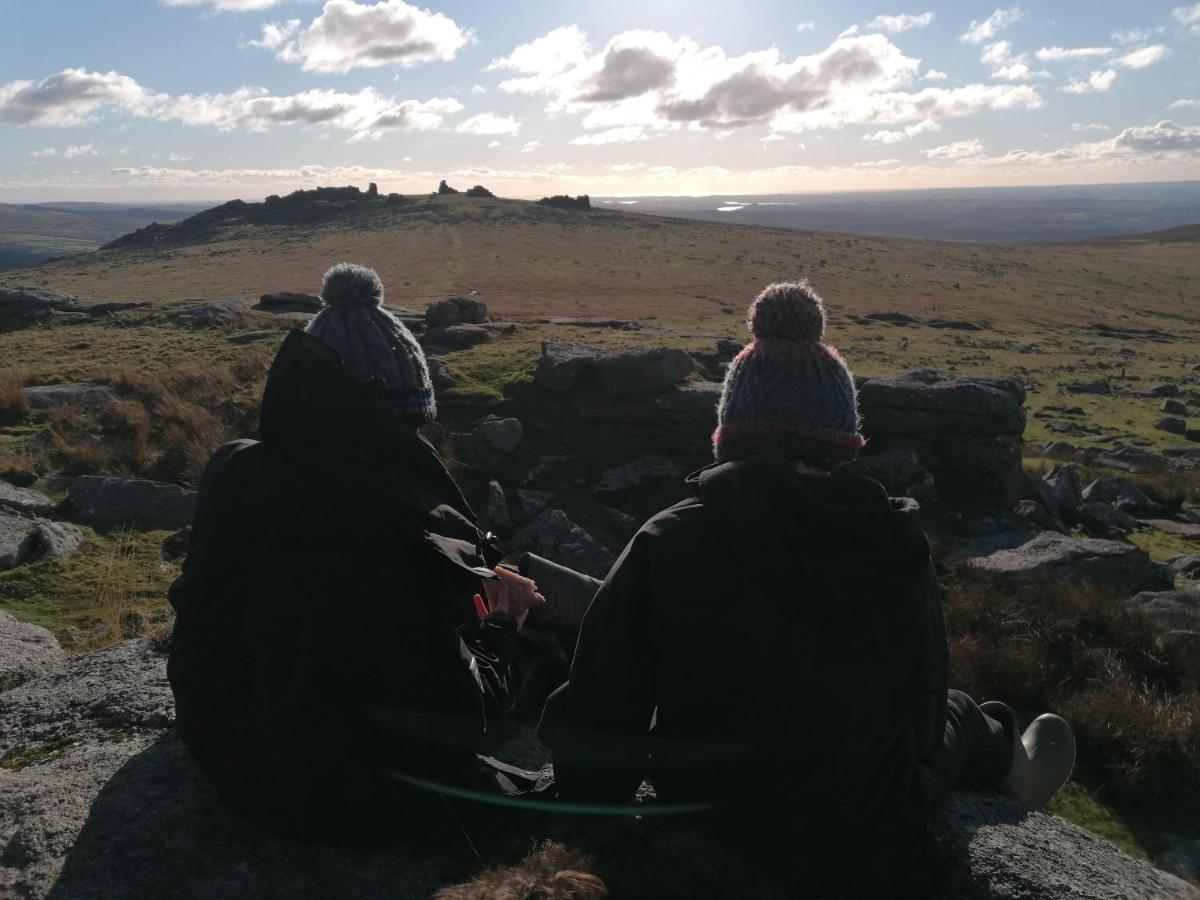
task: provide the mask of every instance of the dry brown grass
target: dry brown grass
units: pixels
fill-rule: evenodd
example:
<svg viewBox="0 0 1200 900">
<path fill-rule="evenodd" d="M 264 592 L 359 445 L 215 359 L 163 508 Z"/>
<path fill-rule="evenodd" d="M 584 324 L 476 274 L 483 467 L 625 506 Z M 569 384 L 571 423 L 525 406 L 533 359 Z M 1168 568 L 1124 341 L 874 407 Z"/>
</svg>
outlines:
<svg viewBox="0 0 1200 900">
<path fill-rule="evenodd" d="M 1018 588 L 994 575 L 963 567 L 950 572 L 946 603 L 953 683 L 979 699 L 1005 699 L 1026 719 L 1052 709 L 1072 721 L 1079 744 L 1078 776 L 1086 785 L 1111 798 L 1146 803 L 1200 797 L 1200 649 L 1185 642 L 1164 643 L 1151 620 L 1124 604 L 1120 595 L 1103 587 L 1047 581 Z"/>
<path fill-rule="evenodd" d="M 99 410 L 70 406 L 49 411 L 45 416 L 46 431 L 42 443 L 43 467 L 73 474 L 96 473 L 132 475 L 179 482 L 195 482 L 212 452 L 227 440 L 252 434 L 256 428 L 258 404 L 271 356 L 267 348 L 249 348 L 232 361 L 208 366 L 186 365 L 162 371 L 124 369 L 107 372 L 99 379 L 115 387 L 118 397 Z"/>
<path fill-rule="evenodd" d="M 30 411 L 28 401 L 23 391 L 24 383 L 23 375 L 16 371 L 9 370 L 0 373 L 0 423 L 15 422 L 25 419 Z"/>
</svg>

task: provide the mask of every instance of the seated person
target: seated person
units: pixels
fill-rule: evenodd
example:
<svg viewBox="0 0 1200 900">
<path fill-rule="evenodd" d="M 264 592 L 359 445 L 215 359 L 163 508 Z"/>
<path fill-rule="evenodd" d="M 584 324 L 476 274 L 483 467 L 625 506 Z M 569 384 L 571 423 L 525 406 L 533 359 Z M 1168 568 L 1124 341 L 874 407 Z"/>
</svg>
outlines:
<svg viewBox="0 0 1200 900">
<path fill-rule="evenodd" d="M 821 341 L 826 320 L 822 301 L 807 283 L 781 283 L 764 289 L 749 310 L 751 341 L 728 367 L 713 442 L 716 463 L 689 478 L 695 495 L 650 519 L 626 547 L 584 615 L 569 682 L 548 701 L 540 732 L 553 751 L 558 792 L 566 801 L 628 804 L 645 777 L 663 803 L 705 806 L 698 825 L 756 858 L 783 866 L 792 883 L 814 890 L 827 872 L 838 890 L 889 877 L 914 858 L 950 788 L 963 781 L 1002 788 L 1039 807 L 1069 775 L 1075 752 L 1070 730 L 1058 716 L 1041 716 L 1022 737 L 1010 708 L 996 702 L 980 708 L 963 692 L 948 690 L 948 656 L 939 588 L 915 501 L 889 498 L 876 481 L 836 471 L 863 446 L 853 377 L 836 350 Z"/>
<path fill-rule="evenodd" d="M 261 441 L 238 440 L 216 451 L 200 482 L 189 555 L 169 595 L 177 615 L 168 668 L 180 735 L 227 805 L 271 828 L 298 836 L 350 836 L 428 828 L 446 805 L 425 783 L 494 787 L 475 754 L 487 750 L 500 721 L 524 710 L 536 717 L 548 692 L 566 678 L 567 660 L 558 643 L 520 628 L 527 612 L 541 600 L 531 581 L 495 568 L 501 557 L 434 449 L 416 430 L 436 416 L 435 398 L 422 349 L 402 323 L 382 308 L 383 286 L 373 270 L 342 263 L 326 272 L 322 287 L 323 309 L 304 330 L 290 333 L 271 366 L 261 408 Z"/>
</svg>

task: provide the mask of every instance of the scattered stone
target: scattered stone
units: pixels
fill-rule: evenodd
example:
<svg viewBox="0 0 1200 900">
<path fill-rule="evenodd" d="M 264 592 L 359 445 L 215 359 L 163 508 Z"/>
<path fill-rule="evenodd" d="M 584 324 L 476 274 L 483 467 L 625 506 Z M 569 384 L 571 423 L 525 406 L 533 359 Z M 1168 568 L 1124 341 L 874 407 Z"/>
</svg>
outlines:
<svg viewBox="0 0 1200 900">
<path fill-rule="evenodd" d="M 34 515 L 47 515 L 53 510 L 55 503 L 52 499 L 40 493 L 24 488 L 15 486 L 4 480 L 0 480 L 0 508 L 5 508 L 18 512 Z"/>
<path fill-rule="evenodd" d="M 998 550 L 985 556 L 968 557 L 968 562 L 979 568 L 1017 577 L 1044 576 L 1067 580 L 1087 580 L 1133 592 L 1169 589 L 1172 585 L 1170 571 L 1166 566 L 1153 562 L 1143 550 L 1131 544 L 1092 538 L 1073 538 L 1047 531 L 1016 547 Z"/>
<path fill-rule="evenodd" d="M 1178 435 L 1184 435 L 1187 430 L 1187 421 L 1181 418 L 1171 416 L 1167 416 L 1160 419 L 1155 423 L 1154 428 L 1167 433 Z"/>
<path fill-rule="evenodd" d="M 864 432 L 873 447 L 881 451 L 898 447 L 912 448 L 935 478 L 939 497 L 952 500 L 971 498 L 1000 503 L 1004 508 L 1012 508 L 1020 497 L 1022 480 L 1021 457 L 1021 436 L 1025 427 L 1024 390 L 1016 381 L 986 378 L 946 379 L 928 370 L 914 370 L 895 377 L 862 382 L 859 395 Z"/>
<path fill-rule="evenodd" d="M 487 322 L 480 326 L 486 331 L 491 334 L 497 334 L 507 336 L 514 334 L 518 331 L 518 324 L 511 322 Z"/>
<path fill-rule="evenodd" d="M 76 299 L 70 295 L 50 290 L 7 288 L 0 287 L 0 331 L 14 330 L 50 320 L 55 311 L 68 311 L 76 306 Z"/>
<path fill-rule="evenodd" d="M 536 384 L 548 390 L 558 393 L 565 393 L 574 389 L 598 357 L 605 352 L 601 349 L 570 342 L 558 341 L 547 341 L 542 343 L 542 355 L 539 359 L 535 371 L 534 379 Z"/>
<path fill-rule="evenodd" d="M 161 554 L 164 561 L 171 562 L 184 558 L 189 551 L 192 531 L 192 526 L 188 525 L 169 535 L 163 540 Z"/>
<path fill-rule="evenodd" d="M 135 309 L 149 308 L 151 303 L 144 301 L 114 301 L 97 303 L 77 307 L 78 312 L 95 317 L 104 316 Z"/>
<path fill-rule="evenodd" d="M 106 405 L 115 397 L 112 387 L 94 383 L 67 383 L 61 384 L 28 387 L 23 390 L 27 401 L 34 410 L 42 410 L 56 408 L 68 405 L 78 405 L 86 407 L 96 407 Z"/>
<path fill-rule="evenodd" d="M 1181 555 L 1171 559 L 1168 564 L 1177 585 L 1200 582 L 1200 556 L 1194 555 Z"/>
<path fill-rule="evenodd" d="M 191 523 L 196 497 L 195 491 L 172 484 L 148 480 L 110 476 L 81 476 L 71 484 L 69 498 L 83 521 L 101 523 L 144 522 L 171 527 L 181 527 Z"/>
<path fill-rule="evenodd" d="M 1076 519 L 1091 533 L 1102 535 L 1126 535 L 1135 528 L 1137 523 L 1133 517 L 1113 506 L 1096 502 L 1088 502 L 1080 504 L 1076 511 Z"/>
<path fill-rule="evenodd" d="M 488 484 L 486 507 L 486 515 L 488 520 L 494 527 L 507 530 L 511 528 L 512 524 L 507 501 L 503 488 L 497 480 L 491 479 Z"/>
<path fill-rule="evenodd" d="M 1165 398 L 1175 398 L 1179 397 L 1181 392 L 1177 384 L 1168 383 L 1148 389 L 1147 393 L 1153 396 Z"/>
<path fill-rule="evenodd" d="M 650 455 L 644 456 L 602 473 L 596 487 L 597 491 L 607 493 L 632 489 L 659 478 L 677 478 L 681 473 L 676 464 L 666 457 Z"/>
<path fill-rule="evenodd" d="M 1176 399 L 1164 399 L 1161 405 L 1161 411 L 1168 415 L 1179 416 L 1186 416 L 1188 411 L 1186 404 Z"/>
<path fill-rule="evenodd" d="M 176 313 L 175 318 L 183 324 L 195 327 L 205 327 L 232 324 L 240 320 L 245 310 L 245 305 L 241 301 L 230 300 L 224 301 L 201 302 Z"/>
<path fill-rule="evenodd" d="M 601 317 L 574 317 L 550 316 L 539 320 L 541 323 L 559 326 L 566 326 L 590 328 L 606 328 L 620 330 L 639 330 L 641 327 L 639 323 L 632 321 Z"/>
<path fill-rule="evenodd" d="M 905 313 L 888 311 L 884 312 L 868 313 L 863 316 L 865 319 L 903 326 L 918 323 L 918 319 Z"/>
<path fill-rule="evenodd" d="M 435 392 L 441 392 L 453 386 L 457 382 L 448 363 L 438 359 L 427 357 L 427 365 Z"/>
<path fill-rule="evenodd" d="M 932 501 L 937 499 L 935 478 L 923 465 L 916 451 L 908 447 L 895 447 L 882 452 L 858 457 L 843 467 L 842 472 L 871 478 L 881 483 L 891 497 L 909 497 L 920 502 Z"/>
<path fill-rule="evenodd" d="M 67 523 L 59 523 L 24 515 L 0 508 L 0 571 L 13 568 L 46 557 L 58 559 L 66 558 L 78 551 L 84 540 L 82 532 L 74 526 Z"/>
<path fill-rule="evenodd" d="M 571 342 L 548 341 L 543 343 L 543 353 L 535 371 L 535 383 L 549 390 L 560 393 L 570 392 L 583 380 L 594 381 L 607 396 L 617 396 L 664 391 L 684 380 L 695 369 L 695 362 L 686 351 L 666 347 L 612 352 Z"/>
<path fill-rule="evenodd" d="M 982 331 L 986 329 L 984 325 L 966 320 L 952 320 L 935 318 L 927 320 L 924 324 L 928 327 L 939 329 L 945 329 L 963 331 Z"/>
<path fill-rule="evenodd" d="M 1186 440 L 1195 443 L 1200 443 L 1200 428 L 1190 428 L 1185 431 L 1184 436 Z"/>
<path fill-rule="evenodd" d="M 430 327 L 418 338 L 422 345 L 430 348 L 435 346 L 444 348 L 448 351 L 461 351 L 490 340 L 491 334 L 485 327 L 478 325 L 465 325 L 456 325 Z"/>
<path fill-rule="evenodd" d="M 1049 510 L 1063 521 L 1069 524 L 1075 521 L 1076 510 L 1083 502 L 1077 468 L 1068 464 L 1058 464 L 1051 468 L 1041 480 L 1046 487 L 1046 499 Z"/>
<path fill-rule="evenodd" d="M 1181 522 L 1169 519 L 1149 518 L 1137 520 L 1142 524 L 1163 532 L 1191 539 L 1200 540 L 1200 524 Z"/>
<path fill-rule="evenodd" d="M 1064 441 L 1053 441 L 1043 447 L 1042 456 L 1046 458 L 1070 462 L 1074 462 L 1079 460 L 1081 452 L 1076 446 Z"/>
<path fill-rule="evenodd" d="M 1129 603 L 1154 619 L 1157 624 L 1165 628 L 1200 628 L 1200 589 L 1194 587 L 1189 589 L 1152 592 L 1148 591 L 1139 593 L 1130 599 Z"/>
<path fill-rule="evenodd" d="M 70 487 L 75 481 L 77 476 L 72 476 L 59 473 L 52 473 L 46 475 L 40 479 L 38 486 L 42 491 L 46 491 L 55 494 L 68 492 Z"/>
<path fill-rule="evenodd" d="M 552 496 L 549 492 L 531 489 L 516 489 L 514 495 L 520 515 L 526 519 L 532 519 L 549 507 Z"/>
<path fill-rule="evenodd" d="M 240 345 L 248 344 L 263 340 L 275 338 L 280 338 L 284 335 L 278 330 L 254 330 L 231 335 L 227 339 L 232 343 Z"/>
<path fill-rule="evenodd" d="M 622 529 L 629 531 L 636 529 L 638 525 L 637 519 L 633 516 L 620 510 L 608 506 L 602 507 L 606 513 L 610 515 L 617 526 Z"/>
<path fill-rule="evenodd" d="M 62 664 L 65 658 L 62 648 L 51 632 L 42 627 L 20 621 L 7 612 L 0 610 L 0 693 L 43 675 Z"/>
<path fill-rule="evenodd" d="M 485 302 L 469 297 L 455 297 L 429 304 L 425 312 L 425 322 L 430 327 L 451 326 L 465 324 L 481 324 L 488 321 L 488 309 Z"/>
<path fill-rule="evenodd" d="M 275 292 L 261 295 L 260 301 L 252 308 L 269 312 L 278 313 L 298 312 L 303 313 L 318 313 L 323 305 L 319 297 L 305 293 L 287 292 Z"/>
<path fill-rule="evenodd" d="M 574 523 L 560 510 L 546 509 L 512 538 L 511 549 L 518 552 L 526 551 L 533 552 L 550 560 L 594 577 L 604 578 L 616 558 L 609 550 L 586 531 Z"/>
<path fill-rule="evenodd" d="M 1095 457 L 1092 462 L 1094 467 L 1115 469 L 1133 472 L 1145 472 L 1165 469 L 1169 460 L 1158 454 L 1143 450 L 1125 446 L 1117 446 Z"/>
<path fill-rule="evenodd" d="M 7 482 L 11 485 L 22 488 L 27 488 L 33 486 L 38 480 L 38 476 L 35 472 L 24 469 L 8 469 L 0 473 L 0 478 Z"/>
<path fill-rule="evenodd" d="M 1085 487 L 1082 493 L 1083 500 L 1113 505 L 1123 511 L 1134 515 L 1143 514 L 1150 514 L 1161 511 L 1162 507 L 1154 501 L 1139 488 L 1127 480 L 1120 478 L 1107 477 L 1096 479 Z"/>
<path fill-rule="evenodd" d="M 536 463 L 529 469 L 523 481 L 526 486 L 535 483 L 550 470 L 570 460 L 571 456 L 545 456 L 538 459 Z"/>
<path fill-rule="evenodd" d="M 472 435 L 488 448 L 501 454 L 507 454 L 513 452 L 520 443 L 524 434 L 524 427 L 520 419 L 512 418 L 489 417 L 480 421 L 472 431 Z"/>
<path fill-rule="evenodd" d="M 1064 391 L 1074 394 L 1086 394 L 1107 395 L 1113 392 L 1111 387 L 1107 381 L 1100 380 L 1092 382 L 1065 383 L 1060 386 Z"/>
</svg>

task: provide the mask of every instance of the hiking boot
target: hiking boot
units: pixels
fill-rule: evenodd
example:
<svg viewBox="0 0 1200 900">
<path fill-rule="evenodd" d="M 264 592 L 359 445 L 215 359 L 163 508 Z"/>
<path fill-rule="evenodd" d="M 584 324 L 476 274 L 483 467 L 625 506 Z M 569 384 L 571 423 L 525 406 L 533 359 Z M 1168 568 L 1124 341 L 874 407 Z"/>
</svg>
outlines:
<svg viewBox="0 0 1200 900">
<path fill-rule="evenodd" d="M 1000 701 L 990 701 L 980 705 L 980 710 L 1000 723 L 1013 744 L 1013 760 L 1009 773 L 999 785 L 1000 789 L 1036 809 L 1041 809 L 1069 777 L 1073 768 L 1076 750 L 1074 735 L 1068 723 L 1057 715 L 1046 713 L 1036 718 L 1022 734 L 1018 734 L 1016 715 L 1010 707 Z"/>
</svg>

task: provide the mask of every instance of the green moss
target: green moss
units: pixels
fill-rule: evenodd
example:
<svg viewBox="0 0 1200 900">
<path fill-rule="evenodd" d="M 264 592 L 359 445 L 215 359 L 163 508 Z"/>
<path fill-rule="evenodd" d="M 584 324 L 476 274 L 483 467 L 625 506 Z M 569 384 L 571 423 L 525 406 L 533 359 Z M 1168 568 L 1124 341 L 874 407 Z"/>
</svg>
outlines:
<svg viewBox="0 0 1200 900">
<path fill-rule="evenodd" d="M 74 744 L 75 732 L 71 731 L 52 739 L 33 746 L 19 745 L 14 747 L 0 757 L 0 769 L 16 771 L 35 765 L 43 764 L 60 756 Z"/>
<path fill-rule="evenodd" d="M 1147 552 L 1154 561 L 1165 562 L 1179 555 L 1200 555 L 1200 541 L 1182 536 L 1168 533 L 1148 527 L 1143 530 L 1135 531 L 1129 535 L 1129 540 Z"/>
<path fill-rule="evenodd" d="M 1111 842 L 1134 857 L 1148 860 L 1153 858 L 1151 853 L 1117 811 L 1101 802 L 1084 786 L 1076 782 L 1068 782 L 1047 804 L 1046 811 L 1053 813 Z"/>
</svg>

